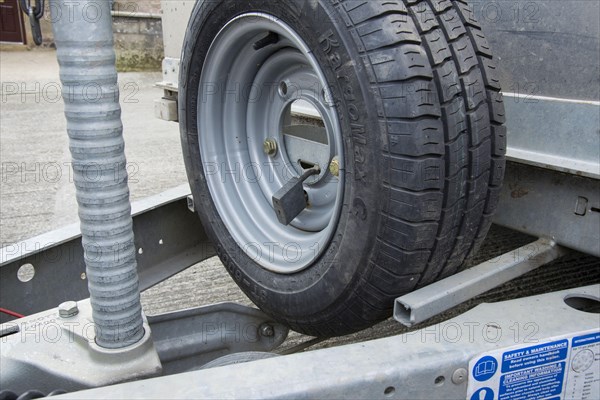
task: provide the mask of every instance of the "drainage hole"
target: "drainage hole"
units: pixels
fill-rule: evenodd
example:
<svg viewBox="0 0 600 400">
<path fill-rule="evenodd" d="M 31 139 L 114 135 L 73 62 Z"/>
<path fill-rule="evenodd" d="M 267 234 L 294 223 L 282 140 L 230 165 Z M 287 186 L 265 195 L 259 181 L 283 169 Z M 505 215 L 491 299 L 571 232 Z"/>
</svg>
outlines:
<svg viewBox="0 0 600 400">
<path fill-rule="evenodd" d="M 579 296 L 568 296 L 563 300 L 568 306 L 577 310 L 588 313 L 600 314 L 600 301 L 595 298 Z"/>
</svg>

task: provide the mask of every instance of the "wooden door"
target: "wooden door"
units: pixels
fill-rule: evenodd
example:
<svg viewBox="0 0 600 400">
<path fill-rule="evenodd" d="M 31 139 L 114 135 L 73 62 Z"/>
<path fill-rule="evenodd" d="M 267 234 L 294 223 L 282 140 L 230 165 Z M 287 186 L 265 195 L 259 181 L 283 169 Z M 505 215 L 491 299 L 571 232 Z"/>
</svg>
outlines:
<svg viewBox="0 0 600 400">
<path fill-rule="evenodd" d="M 25 43 L 25 35 L 22 14 L 18 4 L 18 0 L 0 0 L 0 42 Z"/>
</svg>

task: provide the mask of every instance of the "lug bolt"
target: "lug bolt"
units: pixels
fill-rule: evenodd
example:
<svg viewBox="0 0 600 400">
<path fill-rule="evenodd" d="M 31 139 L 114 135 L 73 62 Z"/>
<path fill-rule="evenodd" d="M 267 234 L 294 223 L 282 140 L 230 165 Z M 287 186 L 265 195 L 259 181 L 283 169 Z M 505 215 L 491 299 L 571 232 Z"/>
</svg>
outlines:
<svg viewBox="0 0 600 400">
<path fill-rule="evenodd" d="M 261 325 L 260 328 L 260 334 L 265 337 L 272 337 L 275 335 L 275 331 L 273 326 L 265 323 L 266 324 Z"/>
<path fill-rule="evenodd" d="M 330 164 L 329 169 L 330 172 L 333 176 L 338 177 L 339 177 L 340 173 L 340 164 L 338 156 L 334 157 Z"/>
<path fill-rule="evenodd" d="M 268 139 L 264 141 L 263 147 L 264 153 L 271 157 L 275 156 L 277 153 L 278 149 L 278 145 L 275 139 Z"/>
<path fill-rule="evenodd" d="M 59 316 L 62 318 L 70 318 L 76 316 L 79 312 L 78 305 L 77 307 L 77 302 L 73 301 L 69 301 L 62 303 L 58 306 Z"/>
</svg>

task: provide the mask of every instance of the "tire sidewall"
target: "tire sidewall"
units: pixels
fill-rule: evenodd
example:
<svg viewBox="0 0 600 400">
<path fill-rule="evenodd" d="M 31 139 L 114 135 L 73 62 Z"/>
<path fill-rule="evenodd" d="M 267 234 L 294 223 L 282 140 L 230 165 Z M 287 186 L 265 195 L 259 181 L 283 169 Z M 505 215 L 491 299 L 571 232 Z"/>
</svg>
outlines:
<svg viewBox="0 0 600 400">
<path fill-rule="evenodd" d="M 310 320 L 311 315 L 319 314 L 319 318 L 336 312 L 368 269 L 369 260 L 377 234 L 381 208 L 384 200 L 379 194 L 382 177 L 381 151 L 383 135 L 377 117 L 377 104 L 369 90 L 369 75 L 360 59 L 342 15 L 331 5 L 323 2 L 258 0 L 246 2 L 225 0 L 217 2 L 198 2 L 193 12 L 184 43 L 180 69 L 179 116 L 183 153 L 196 209 L 200 216 L 220 258 L 230 274 L 249 297 L 267 313 L 277 309 L 277 317 L 297 320 Z M 309 46 L 329 83 L 336 107 L 343 136 L 345 187 L 343 204 L 337 228 L 332 239 L 316 261 L 305 270 L 291 275 L 276 274 L 263 268 L 246 255 L 229 233 L 215 208 L 206 180 L 200 151 L 198 131 L 198 93 L 204 60 L 213 40 L 226 23 L 235 17 L 250 12 L 262 12 L 281 20 L 291 26 Z"/>
</svg>

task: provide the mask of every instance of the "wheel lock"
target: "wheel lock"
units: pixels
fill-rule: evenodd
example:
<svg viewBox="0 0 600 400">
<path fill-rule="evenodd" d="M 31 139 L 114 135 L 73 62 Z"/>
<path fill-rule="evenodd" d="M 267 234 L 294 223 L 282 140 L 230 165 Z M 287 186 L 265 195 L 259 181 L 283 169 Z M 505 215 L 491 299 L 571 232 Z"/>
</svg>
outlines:
<svg viewBox="0 0 600 400">
<path fill-rule="evenodd" d="M 303 185 L 306 180 L 312 176 L 320 174 L 321 170 L 320 166 L 316 164 L 311 168 L 306 170 L 302 176 L 292 178 L 280 189 L 273 195 L 272 200 L 276 214 L 280 223 L 287 226 L 308 206 L 308 200 Z"/>
</svg>

